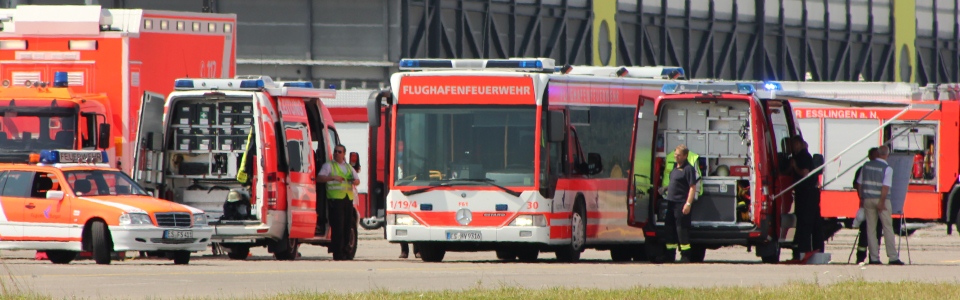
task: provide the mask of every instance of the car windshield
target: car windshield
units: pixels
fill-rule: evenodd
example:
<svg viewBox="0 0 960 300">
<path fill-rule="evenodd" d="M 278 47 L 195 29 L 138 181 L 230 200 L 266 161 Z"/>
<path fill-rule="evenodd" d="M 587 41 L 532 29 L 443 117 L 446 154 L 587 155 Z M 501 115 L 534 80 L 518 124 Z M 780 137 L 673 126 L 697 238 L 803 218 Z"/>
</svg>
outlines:
<svg viewBox="0 0 960 300">
<path fill-rule="evenodd" d="M 483 185 L 490 183 L 502 186 L 532 186 L 534 170 L 536 112 L 534 106 L 429 106 L 399 106 L 396 121 L 396 138 L 394 154 L 396 160 L 395 185 L 436 185 L 441 182 L 471 185 Z"/>
<path fill-rule="evenodd" d="M 148 195 L 142 188 L 122 172 L 114 170 L 84 170 L 80 171 L 70 171 L 64 172 L 67 181 L 73 191 L 79 196 L 96 196 L 119 195 Z"/>
<path fill-rule="evenodd" d="M 76 109 L 62 107 L 52 108 L 48 111 L 38 111 L 36 107 L 13 108 L 7 107 L 0 111 L 0 150 L 13 151 L 28 151 L 34 149 L 74 149 L 77 124 Z"/>
</svg>

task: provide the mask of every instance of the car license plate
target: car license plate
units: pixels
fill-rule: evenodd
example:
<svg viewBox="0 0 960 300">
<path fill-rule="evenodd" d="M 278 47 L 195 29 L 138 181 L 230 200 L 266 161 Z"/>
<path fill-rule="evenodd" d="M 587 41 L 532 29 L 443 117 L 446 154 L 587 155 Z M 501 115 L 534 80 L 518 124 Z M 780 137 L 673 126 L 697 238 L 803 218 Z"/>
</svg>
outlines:
<svg viewBox="0 0 960 300">
<path fill-rule="evenodd" d="M 481 240 L 481 231 L 446 231 L 447 240 L 466 240 L 477 241 Z"/>
<path fill-rule="evenodd" d="M 193 233 L 192 231 L 182 230 L 165 230 L 164 233 L 163 237 L 166 239 L 189 239 L 193 238 Z"/>
</svg>

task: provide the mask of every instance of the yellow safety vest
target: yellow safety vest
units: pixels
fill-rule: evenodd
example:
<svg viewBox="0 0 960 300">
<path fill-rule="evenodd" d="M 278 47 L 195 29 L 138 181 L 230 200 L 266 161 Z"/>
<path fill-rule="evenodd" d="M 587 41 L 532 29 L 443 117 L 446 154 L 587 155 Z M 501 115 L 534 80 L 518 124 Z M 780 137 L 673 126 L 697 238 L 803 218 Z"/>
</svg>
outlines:
<svg viewBox="0 0 960 300">
<path fill-rule="evenodd" d="M 339 176 L 345 179 L 345 180 L 341 182 L 331 181 L 327 182 L 326 194 L 328 199 L 338 200 L 342 199 L 347 200 L 353 200 L 352 183 L 353 178 L 350 178 L 351 172 L 345 172 L 339 168 L 339 163 L 334 162 L 330 162 L 332 167 L 331 171 L 331 175 Z"/>
<path fill-rule="evenodd" d="M 252 136 L 253 132 L 251 131 L 248 135 L 247 140 L 244 146 L 244 152 L 241 161 L 240 167 L 238 171 L 236 179 L 243 185 L 250 184 L 250 179 L 246 169 L 248 157 L 250 156 L 249 150 L 251 149 L 250 144 L 252 141 Z"/>
</svg>

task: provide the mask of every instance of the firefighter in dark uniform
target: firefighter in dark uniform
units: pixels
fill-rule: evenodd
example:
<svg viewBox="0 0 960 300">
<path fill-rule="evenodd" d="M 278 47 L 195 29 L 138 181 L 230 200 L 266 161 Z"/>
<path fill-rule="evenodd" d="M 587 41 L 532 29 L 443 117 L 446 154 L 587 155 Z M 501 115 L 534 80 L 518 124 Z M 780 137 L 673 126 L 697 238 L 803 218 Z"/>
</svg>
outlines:
<svg viewBox="0 0 960 300">
<path fill-rule="evenodd" d="M 670 182 L 667 188 L 667 195 L 665 199 L 667 203 L 665 226 L 667 230 L 666 241 L 668 250 L 674 250 L 679 248 L 681 255 L 680 263 L 690 262 L 690 250 L 689 233 L 691 226 L 691 208 L 696 192 L 696 185 L 699 180 L 697 172 L 687 159 L 689 152 L 685 145 L 678 145 L 674 152 L 676 164 L 674 169 L 669 174 Z"/>
<path fill-rule="evenodd" d="M 795 239 L 796 247 L 794 255 L 797 260 L 800 253 L 822 252 L 824 248 L 824 242 L 820 204 L 820 193 L 817 176 L 812 176 L 800 182 L 794 189 L 795 215 L 797 219 Z M 814 168 L 813 158 L 806 148 L 802 138 L 793 138 L 793 156 L 790 163 L 796 180 L 804 179 Z"/>
</svg>

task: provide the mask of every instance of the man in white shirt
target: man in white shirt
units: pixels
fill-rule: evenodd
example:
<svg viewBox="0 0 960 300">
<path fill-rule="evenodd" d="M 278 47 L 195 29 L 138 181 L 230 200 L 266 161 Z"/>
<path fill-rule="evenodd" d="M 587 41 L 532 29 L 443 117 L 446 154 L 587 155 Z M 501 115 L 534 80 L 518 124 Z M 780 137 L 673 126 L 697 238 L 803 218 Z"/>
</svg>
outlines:
<svg viewBox="0 0 960 300">
<path fill-rule="evenodd" d="M 334 152 L 334 161 L 328 161 L 323 165 L 318 173 L 317 182 L 326 183 L 326 195 L 329 205 L 329 211 L 331 231 L 331 244 L 328 250 L 333 253 L 334 260 L 344 260 L 351 259 L 347 254 L 349 250 L 348 244 L 350 235 L 349 226 L 356 226 L 353 221 L 356 215 L 353 204 L 355 196 L 353 188 L 360 183 L 359 178 L 354 169 L 345 160 L 345 145 L 336 145 Z"/>
<path fill-rule="evenodd" d="M 890 151 L 887 146 L 880 146 L 878 150 L 878 158 L 866 163 L 862 168 L 860 175 L 857 180 L 861 197 L 861 206 L 864 210 L 866 216 L 870 264 L 880 264 L 879 245 L 876 234 L 877 217 L 882 224 L 884 241 L 889 265 L 903 265 L 899 258 L 895 243 L 895 238 L 893 233 L 891 211 L 892 207 L 889 197 L 890 187 L 892 186 L 893 170 L 886 162 Z"/>
</svg>

